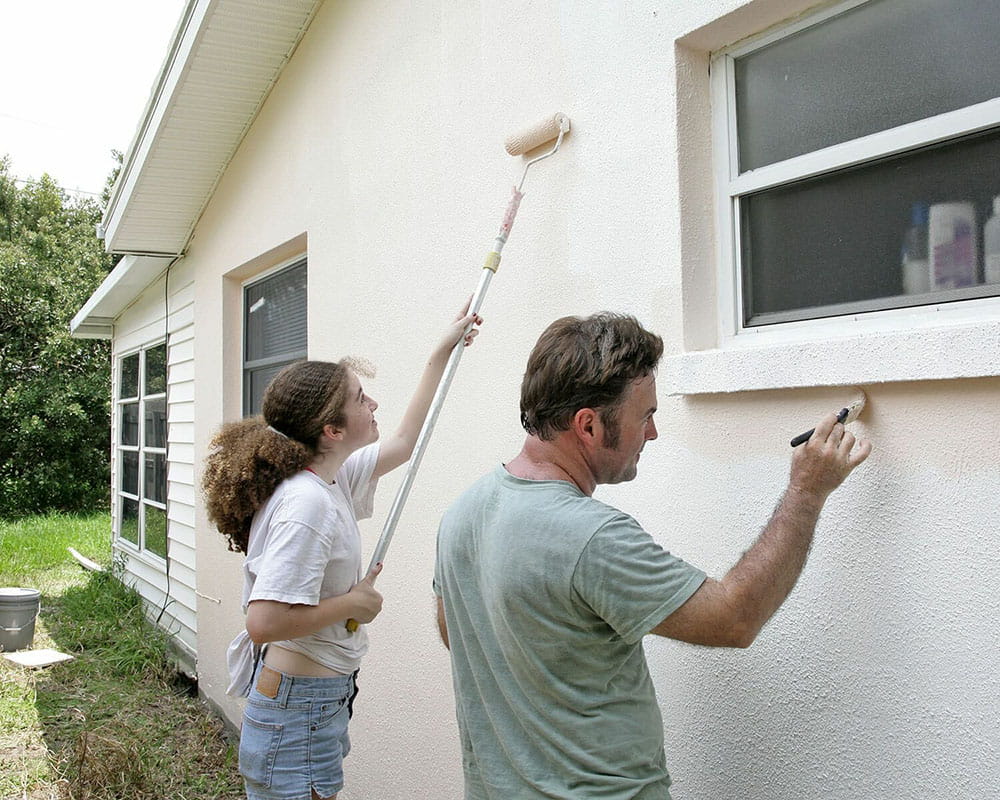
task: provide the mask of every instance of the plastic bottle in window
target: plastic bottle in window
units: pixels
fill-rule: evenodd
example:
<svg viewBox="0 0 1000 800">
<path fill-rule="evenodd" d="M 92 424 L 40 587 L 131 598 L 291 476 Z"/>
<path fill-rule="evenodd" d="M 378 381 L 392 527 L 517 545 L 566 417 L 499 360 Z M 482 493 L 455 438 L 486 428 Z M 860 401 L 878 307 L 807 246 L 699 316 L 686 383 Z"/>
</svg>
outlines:
<svg viewBox="0 0 1000 800">
<path fill-rule="evenodd" d="M 984 283 L 1000 283 L 1000 196 L 993 198 L 993 213 L 984 226 L 983 234 L 984 256 Z"/>
<path fill-rule="evenodd" d="M 928 256 L 928 206 L 924 203 L 914 203 L 911 212 L 911 224 L 904 235 L 901 255 L 902 267 L 903 289 L 905 294 L 916 294 L 925 293 L 930 290 L 930 266 Z"/>
<path fill-rule="evenodd" d="M 973 286 L 978 283 L 979 264 L 976 213 L 975 204 L 968 201 L 935 203 L 930 207 L 928 221 L 929 236 L 930 282 L 932 291 L 943 291 Z"/>
</svg>

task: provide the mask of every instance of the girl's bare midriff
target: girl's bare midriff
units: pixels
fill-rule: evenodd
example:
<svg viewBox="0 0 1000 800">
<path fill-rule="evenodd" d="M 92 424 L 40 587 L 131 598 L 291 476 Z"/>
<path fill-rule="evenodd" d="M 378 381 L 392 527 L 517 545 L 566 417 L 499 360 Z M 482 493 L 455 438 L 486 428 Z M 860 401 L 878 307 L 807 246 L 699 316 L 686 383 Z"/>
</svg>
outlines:
<svg viewBox="0 0 1000 800">
<path fill-rule="evenodd" d="M 335 677 L 340 676 L 344 674 L 324 667 L 303 654 L 272 644 L 267 647 L 263 659 L 264 663 L 272 668 L 288 675 L 310 677 Z"/>
</svg>

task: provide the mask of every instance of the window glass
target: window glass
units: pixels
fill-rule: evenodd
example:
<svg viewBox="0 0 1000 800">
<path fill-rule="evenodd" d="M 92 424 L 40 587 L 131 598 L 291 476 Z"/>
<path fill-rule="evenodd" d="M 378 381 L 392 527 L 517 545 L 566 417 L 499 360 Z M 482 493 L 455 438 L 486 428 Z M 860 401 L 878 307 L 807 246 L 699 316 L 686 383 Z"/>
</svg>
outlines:
<svg viewBox="0 0 1000 800">
<path fill-rule="evenodd" d="M 135 451 L 124 451 L 122 454 L 122 473 L 120 485 L 123 492 L 138 496 L 139 490 L 139 454 Z"/>
<path fill-rule="evenodd" d="M 119 537 L 137 546 L 139 541 L 139 505 L 138 501 L 128 498 L 122 497 L 120 500 L 120 522 Z"/>
<path fill-rule="evenodd" d="M 165 448 L 167 444 L 166 417 L 166 396 L 144 400 L 144 442 L 147 447 Z"/>
<path fill-rule="evenodd" d="M 166 343 L 145 350 L 145 374 L 144 395 L 163 394 L 166 390 L 167 367 L 166 362 Z"/>
<path fill-rule="evenodd" d="M 306 350 L 306 264 L 301 263 L 247 287 L 245 299 L 246 317 L 246 361 L 253 361 Z"/>
<path fill-rule="evenodd" d="M 167 484 L 166 465 L 166 455 L 159 453 L 146 453 L 144 461 L 144 478 L 143 497 L 161 503 L 166 503 L 166 488 Z"/>
<path fill-rule="evenodd" d="M 759 46 L 748 40 L 713 58 L 715 120 L 726 135 L 717 142 L 717 163 L 724 166 L 719 207 L 733 210 L 718 232 L 731 257 L 720 262 L 719 285 L 736 294 L 736 318 L 721 320 L 724 330 L 736 332 L 751 327 L 853 315 L 862 326 L 880 326 L 886 318 L 921 325 L 924 315 L 860 318 L 855 315 L 1000 297 L 1000 171 L 1000 48 L 995 46 L 1000 27 L 996 3 L 959 0 L 944 7 L 935 0 L 853 0 L 821 9 L 814 18 L 764 35 Z M 965 304 L 970 310 L 994 306 Z"/>
<path fill-rule="evenodd" d="M 744 324 L 753 325 L 1000 294 L 1000 283 L 985 283 L 984 260 L 981 256 L 979 233 L 992 210 L 993 195 L 1000 192 L 1000 133 L 994 132 L 856 168 L 746 196 L 741 199 L 741 259 L 744 281 Z"/>
<path fill-rule="evenodd" d="M 144 503 L 143 508 L 144 519 L 143 524 L 145 534 L 144 539 L 144 549 L 165 559 L 167 555 L 167 520 L 165 510 L 149 505 Z"/>
<path fill-rule="evenodd" d="M 137 446 L 139 436 L 138 432 L 139 422 L 139 402 L 131 402 L 121 404 L 121 421 L 120 436 L 122 445 L 131 446 Z"/>
<path fill-rule="evenodd" d="M 736 101 L 740 171 L 745 171 L 924 118 L 970 106 L 996 97 L 1000 66 L 997 3 L 970 0 L 872 0 L 737 59 L 735 67 Z"/>
<path fill-rule="evenodd" d="M 285 366 L 307 355 L 307 264 L 304 260 L 247 286 L 244 291 L 244 324 L 243 409 L 244 415 L 260 413 L 263 394 L 269 382 Z"/>
<path fill-rule="evenodd" d="M 137 353 L 126 357 L 121 360 L 120 387 L 119 398 L 128 398 L 137 397 L 139 392 L 138 382 L 139 370 L 139 354 Z"/>
</svg>

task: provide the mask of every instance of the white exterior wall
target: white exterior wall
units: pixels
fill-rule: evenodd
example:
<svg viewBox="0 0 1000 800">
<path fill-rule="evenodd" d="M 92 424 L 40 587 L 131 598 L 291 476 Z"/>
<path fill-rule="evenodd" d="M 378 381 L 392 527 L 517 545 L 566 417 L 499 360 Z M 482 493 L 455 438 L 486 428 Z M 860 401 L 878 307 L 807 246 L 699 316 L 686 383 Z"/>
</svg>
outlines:
<svg viewBox="0 0 1000 800">
<path fill-rule="evenodd" d="M 173 634 L 186 667 L 193 669 L 197 650 L 197 618 L 194 510 L 194 288 L 190 265 L 181 262 L 170 268 L 168 289 L 162 276 L 116 319 L 113 346 L 113 398 L 118 398 L 119 365 L 121 357 L 153 344 L 163 342 L 167 332 L 165 300 L 169 294 L 168 384 L 167 394 L 168 444 L 168 501 L 167 505 L 169 578 L 163 560 L 140 551 L 125 541 L 115 541 L 115 553 L 125 562 L 125 580 L 136 588 L 146 601 L 151 616 Z M 117 519 L 118 458 L 115 454 L 112 460 L 113 513 Z M 119 414 L 112 413 L 112 442 L 118 442 Z"/>
<path fill-rule="evenodd" d="M 458 491 L 519 449 L 518 388 L 527 354 L 542 328 L 558 316 L 608 309 L 631 312 L 665 337 L 668 357 L 717 346 L 708 54 L 809 7 L 803 0 L 600 3 L 369 3 L 325 4 L 268 100 L 201 219 L 183 264 L 196 277 L 196 384 L 193 479 L 217 424 L 240 416 L 240 282 L 300 253 L 309 254 L 309 357 L 366 356 L 380 372 L 366 387 L 378 402 L 382 430 L 396 424 L 431 343 L 474 285 L 523 162 L 503 152 L 504 135 L 558 109 L 572 117 L 573 131 L 558 155 L 530 170 L 521 210 L 483 310 L 484 333 L 465 356 L 378 582 L 386 600 L 364 668 L 343 798 L 461 797 L 461 773 L 447 653 L 437 639 L 431 589 L 436 520 Z M 917 362 L 905 382 L 890 374 L 866 384 L 870 405 L 856 429 L 876 443 L 873 456 L 827 504 L 804 576 L 789 600 L 749 651 L 716 651 L 648 638 L 646 646 L 662 709 L 676 799 L 740 797 L 776 800 L 992 796 L 1000 779 L 996 662 L 1000 587 L 995 531 L 1000 528 L 999 378 L 921 381 Z M 598 489 L 598 496 L 634 514 L 666 547 L 718 576 L 730 567 L 765 523 L 786 479 L 790 437 L 845 401 L 845 391 L 827 387 L 672 396 L 661 376 L 659 440 L 647 446 L 636 482 Z M 231 553 L 197 506 L 199 687 L 235 721 L 239 708 L 225 696 L 225 646 L 240 628 L 240 557 Z M 384 478 L 373 519 L 362 528 L 370 554 L 402 473 Z M 196 496 L 171 462 L 171 534 Z M 171 450 L 190 421 L 171 405 Z M 852 344 L 825 350 L 849 373 Z"/>
</svg>

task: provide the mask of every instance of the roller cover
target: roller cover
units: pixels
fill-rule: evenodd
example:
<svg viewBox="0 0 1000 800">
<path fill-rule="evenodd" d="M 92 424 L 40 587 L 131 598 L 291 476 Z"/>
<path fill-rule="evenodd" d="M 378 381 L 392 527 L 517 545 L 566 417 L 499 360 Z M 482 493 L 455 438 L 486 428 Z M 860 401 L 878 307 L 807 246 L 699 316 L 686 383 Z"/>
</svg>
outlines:
<svg viewBox="0 0 1000 800">
<path fill-rule="evenodd" d="M 525 153 L 557 137 L 562 125 L 567 133 L 570 126 L 568 117 L 563 113 L 556 113 L 551 117 L 509 136 L 505 141 L 505 150 L 512 156 Z"/>
</svg>

